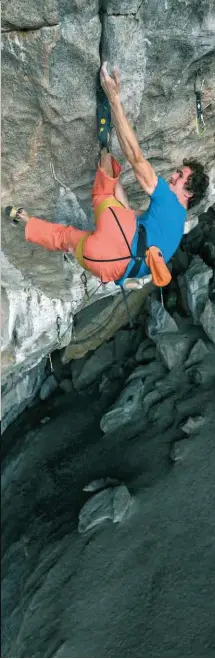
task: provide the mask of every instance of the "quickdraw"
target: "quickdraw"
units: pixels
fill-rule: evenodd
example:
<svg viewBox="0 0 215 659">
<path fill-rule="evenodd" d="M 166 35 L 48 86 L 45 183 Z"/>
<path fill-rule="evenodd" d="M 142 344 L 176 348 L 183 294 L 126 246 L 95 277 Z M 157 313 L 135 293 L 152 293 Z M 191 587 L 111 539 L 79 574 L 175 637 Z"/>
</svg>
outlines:
<svg viewBox="0 0 215 659">
<path fill-rule="evenodd" d="M 84 298 L 84 302 L 87 302 L 89 299 L 89 295 L 87 285 L 87 277 L 85 272 L 84 271 L 81 275 L 81 280 L 84 286 L 84 294 L 85 292 Z"/>
<path fill-rule="evenodd" d="M 205 125 L 203 113 L 201 96 L 202 90 L 204 84 L 204 80 L 201 79 L 201 74 L 200 70 L 198 70 L 195 75 L 194 86 L 194 92 L 196 99 L 196 130 L 199 136 L 203 136 L 205 129 Z"/>
<path fill-rule="evenodd" d="M 61 337 L 60 329 L 61 327 L 61 319 L 58 315 L 56 319 L 57 333 L 57 337 L 58 343 L 60 343 Z"/>
</svg>

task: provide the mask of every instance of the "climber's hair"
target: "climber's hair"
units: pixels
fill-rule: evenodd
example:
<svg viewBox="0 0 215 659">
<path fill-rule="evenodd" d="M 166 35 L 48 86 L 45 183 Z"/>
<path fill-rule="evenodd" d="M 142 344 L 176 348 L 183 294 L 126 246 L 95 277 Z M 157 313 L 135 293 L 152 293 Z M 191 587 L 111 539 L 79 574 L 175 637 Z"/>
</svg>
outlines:
<svg viewBox="0 0 215 659">
<path fill-rule="evenodd" d="M 183 165 L 191 168 L 192 172 L 188 178 L 185 188 L 189 191 L 193 192 L 193 196 L 189 200 L 188 205 L 188 209 L 191 208 L 202 200 L 205 194 L 209 184 L 209 179 L 208 175 L 204 172 L 204 166 L 200 162 L 193 158 L 186 159 L 186 157 L 183 161 Z"/>
</svg>

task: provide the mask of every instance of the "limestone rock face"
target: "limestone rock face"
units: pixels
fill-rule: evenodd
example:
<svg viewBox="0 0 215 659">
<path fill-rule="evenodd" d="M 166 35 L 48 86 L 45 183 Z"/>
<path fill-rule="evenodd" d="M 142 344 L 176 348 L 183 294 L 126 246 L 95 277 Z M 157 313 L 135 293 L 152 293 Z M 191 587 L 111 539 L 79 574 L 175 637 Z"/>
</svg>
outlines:
<svg viewBox="0 0 215 659">
<path fill-rule="evenodd" d="M 168 178 L 184 157 L 196 156 L 207 166 L 210 177 L 210 189 L 202 210 L 213 202 L 215 174 L 213 168 L 214 144 L 214 114 L 215 80 L 214 74 L 215 18 L 214 3 L 208 0 L 203 3 L 184 0 L 153 0 L 149 3 L 145 1 L 88 0 L 47 0 L 15 2 L 8 0 L 2 11 L 2 158 L 2 207 L 9 204 L 26 207 L 30 213 L 49 219 L 92 229 L 93 223 L 90 194 L 99 152 L 96 136 L 96 76 L 102 60 L 107 58 L 110 72 L 113 64 L 117 64 L 120 71 L 122 100 L 127 114 L 137 134 L 142 150 L 158 173 Z M 13 228 L 2 213 L 3 278 L 4 294 L 2 307 L 3 313 L 4 358 L 6 371 L 19 363 L 18 352 L 23 363 L 43 357 L 52 347 L 56 337 L 56 319 L 60 314 L 64 331 L 69 323 L 70 314 L 77 311 L 84 298 L 84 288 L 80 281 L 81 269 L 73 258 L 68 265 L 62 256 L 25 242 L 22 227 Z M 131 205 L 136 209 L 146 207 L 148 201 L 135 180 L 130 167 L 120 152 L 119 146 L 113 130 L 112 148 L 123 165 L 122 182 L 126 185 Z M 205 121 L 205 133 L 200 137 L 196 131 L 195 116 L 194 75 L 199 68 L 203 82 L 202 103 Z M 89 290 L 94 291 L 98 285 L 97 280 L 89 275 Z M 100 290 L 100 295 L 114 294 L 114 284 L 110 289 Z M 53 178 L 51 162 L 58 181 Z M 64 340 L 69 344 L 69 333 Z M 20 346 L 13 347 L 17 339 Z M 196 217 L 192 212 L 189 221 Z"/>
</svg>

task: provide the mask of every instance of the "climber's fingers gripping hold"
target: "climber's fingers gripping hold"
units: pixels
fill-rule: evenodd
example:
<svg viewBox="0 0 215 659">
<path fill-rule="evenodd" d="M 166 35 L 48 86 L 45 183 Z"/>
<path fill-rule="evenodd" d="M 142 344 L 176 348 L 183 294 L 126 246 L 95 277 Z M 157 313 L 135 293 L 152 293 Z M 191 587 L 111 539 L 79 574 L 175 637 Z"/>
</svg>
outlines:
<svg viewBox="0 0 215 659">
<path fill-rule="evenodd" d="M 27 223 L 29 219 L 30 219 L 28 214 L 26 210 L 24 209 L 23 209 L 19 212 L 17 212 L 17 218 L 19 221 L 23 221 L 23 222 Z"/>
<path fill-rule="evenodd" d="M 108 98 L 110 103 L 113 103 L 117 98 L 120 99 L 120 85 L 119 72 L 117 67 L 115 66 L 113 69 L 113 77 L 112 77 L 108 74 L 107 67 L 107 62 L 104 62 L 104 63 L 101 68 L 100 79 L 102 87 Z"/>
</svg>

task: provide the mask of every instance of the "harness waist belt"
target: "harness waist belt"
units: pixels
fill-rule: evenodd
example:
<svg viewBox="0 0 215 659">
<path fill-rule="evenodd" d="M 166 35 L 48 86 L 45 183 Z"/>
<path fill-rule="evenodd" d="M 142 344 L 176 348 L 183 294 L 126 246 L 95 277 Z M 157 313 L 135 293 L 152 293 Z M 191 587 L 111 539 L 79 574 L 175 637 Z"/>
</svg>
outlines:
<svg viewBox="0 0 215 659">
<path fill-rule="evenodd" d="M 144 227 L 140 226 L 138 230 L 137 253 L 136 251 L 135 263 L 132 269 L 129 274 L 129 278 L 133 278 L 137 277 L 138 274 L 142 264 L 145 259 L 144 259 L 147 248 L 146 232 Z"/>
</svg>

